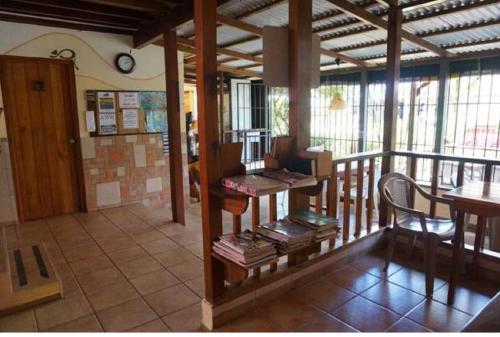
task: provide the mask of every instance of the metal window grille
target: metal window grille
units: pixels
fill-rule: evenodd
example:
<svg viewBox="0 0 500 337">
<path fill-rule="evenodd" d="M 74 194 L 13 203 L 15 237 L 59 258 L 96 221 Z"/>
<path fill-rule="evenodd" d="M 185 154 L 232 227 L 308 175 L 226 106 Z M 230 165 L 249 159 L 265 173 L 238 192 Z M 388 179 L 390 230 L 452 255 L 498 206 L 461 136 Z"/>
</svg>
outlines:
<svg viewBox="0 0 500 337">
<path fill-rule="evenodd" d="M 349 154 L 358 152 L 359 129 L 360 113 L 360 85 L 359 81 L 326 81 L 318 88 L 311 91 L 311 145 L 315 146 L 324 145 L 325 149 L 332 151 L 335 157 L 344 156 Z"/>
</svg>

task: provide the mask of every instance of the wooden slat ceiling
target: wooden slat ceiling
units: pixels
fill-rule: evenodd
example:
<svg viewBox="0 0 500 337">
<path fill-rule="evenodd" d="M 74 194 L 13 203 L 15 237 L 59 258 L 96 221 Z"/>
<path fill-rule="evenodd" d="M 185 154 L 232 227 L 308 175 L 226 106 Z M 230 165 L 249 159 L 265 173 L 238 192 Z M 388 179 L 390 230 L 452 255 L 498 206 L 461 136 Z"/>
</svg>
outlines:
<svg viewBox="0 0 500 337">
<path fill-rule="evenodd" d="M 188 53 L 185 60 L 187 67 L 193 67 L 194 42 L 192 32 L 193 0 L 0 0 L 0 20 L 122 34 L 133 36 L 136 49 L 151 43 L 162 45 L 161 36 L 162 32 L 179 26 L 188 27 L 188 33 L 181 34 L 178 48 Z M 405 48 L 402 52 L 406 57 L 433 54 L 449 56 L 460 47 L 492 45 L 500 40 L 500 5 L 498 0 L 400 0 L 399 5 L 404 10 Z M 387 12 L 387 2 L 382 0 L 314 0 L 316 7 L 322 10 L 313 14 L 313 32 L 320 34 L 322 43 L 323 66 L 337 63 L 336 59 L 355 66 L 371 66 L 372 62 L 383 63 L 384 56 L 379 48 L 386 44 L 385 35 Z M 262 68 L 261 50 L 257 49 L 262 39 L 262 24 L 255 24 L 261 16 L 273 21 L 273 15 L 286 15 L 281 9 L 286 7 L 286 0 L 219 0 L 219 7 L 226 4 L 230 8 L 241 9 L 228 16 L 222 15 L 218 22 L 220 29 L 224 31 L 224 39 L 219 45 L 219 69 L 243 76 L 258 75 Z M 484 10 L 485 16 L 476 17 L 480 10 Z M 443 42 L 442 36 L 451 37 Z M 236 38 L 230 39 L 231 33 Z M 282 16 L 277 19 L 283 21 Z"/>
</svg>

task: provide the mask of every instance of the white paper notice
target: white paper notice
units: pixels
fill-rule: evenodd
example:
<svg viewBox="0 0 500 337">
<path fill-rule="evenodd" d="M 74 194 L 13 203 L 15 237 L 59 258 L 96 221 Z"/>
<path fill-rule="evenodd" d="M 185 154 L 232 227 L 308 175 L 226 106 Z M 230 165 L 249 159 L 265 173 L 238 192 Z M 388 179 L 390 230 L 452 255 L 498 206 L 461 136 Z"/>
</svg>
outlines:
<svg viewBox="0 0 500 337">
<path fill-rule="evenodd" d="M 119 95 L 119 99 L 120 107 L 123 108 L 133 109 L 139 107 L 139 96 L 137 92 L 120 92 Z"/>
<path fill-rule="evenodd" d="M 113 134 L 117 132 L 116 119 L 116 114 L 113 112 L 108 112 L 102 113 L 102 111 L 99 115 L 100 134 Z"/>
<path fill-rule="evenodd" d="M 95 112 L 93 111 L 86 111 L 86 121 L 87 131 L 90 132 L 95 132 L 96 130 Z"/>
<path fill-rule="evenodd" d="M 98 103 L 99 111 L 100 113 L 107 112 L 115 112 L 115 96 L 113 92 L 98 92 Z"/>
<path fill-rule="evenodd" d="M 139 127 L 138 122 L 138 110 L 136 109 L 124 109 L 122 110 L 123 120 L 123 128 L 126 129 L 136 129 Z"/>
</svg>

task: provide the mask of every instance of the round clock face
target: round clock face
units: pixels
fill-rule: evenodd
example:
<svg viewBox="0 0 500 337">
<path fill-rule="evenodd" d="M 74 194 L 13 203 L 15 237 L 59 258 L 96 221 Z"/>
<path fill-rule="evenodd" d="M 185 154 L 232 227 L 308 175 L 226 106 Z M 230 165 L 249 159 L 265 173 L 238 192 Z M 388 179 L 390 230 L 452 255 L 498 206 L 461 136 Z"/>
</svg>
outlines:
<svg viewBox="0 0 500 337">
<path fill-rule="evenodd" d="M 123 73 L 128 74 L 132 72 L 134 70 L 135 66 L 135 60 L 130 54 L 122 53 L 116 56 L 115 63 L 119 71 Z"/>
</svg>

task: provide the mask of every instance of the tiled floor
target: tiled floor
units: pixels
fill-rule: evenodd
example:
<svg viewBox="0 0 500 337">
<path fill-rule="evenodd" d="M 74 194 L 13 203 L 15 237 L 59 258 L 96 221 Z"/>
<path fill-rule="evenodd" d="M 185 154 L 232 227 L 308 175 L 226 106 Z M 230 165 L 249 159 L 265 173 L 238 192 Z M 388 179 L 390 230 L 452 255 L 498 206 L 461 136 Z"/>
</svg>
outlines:
<svg viewBox="0 0 500 337">
<path fill-rule="evenodd" d="M 200 331 L 201 299 L 203 295 L 202 258 L 200 210 L 196 205 L 187 210 L 187 227 L 169 222 L 169 210 L 151 210 L 139 204 L 84 214 L 68 215 L 6 228 L 8 242 L 25 241 L 44 241 L 62 280 L 65 294 L 64 299 L 56 301 L 0 318 L 0 331 Z M 447 286 L 443 280 L 437 280 L 434 300 L 424 299 L 424 275 L 418 270 L 419 262 L 410 263 L 411 268 L 393 262 L 387 275 L 380 272 L 384 260 L 376 256 L 367 256 L 310 284 L 306 284 L 274 301 L 260 304 L 255 310 L 241 318 L 222 327 L 221 331 L 458 331 L 488 300 L 497 290 L 493 285 L 483 294 L 475 291 L 476 283 L 459 289 L 455 306 L 449 309 L 445 304 Z M 232 219 L 225 215 L 225 227 L 230 228 Z M 261 213 L 263 220 L 268 217 L 264 204 Z"/>
</svg>

